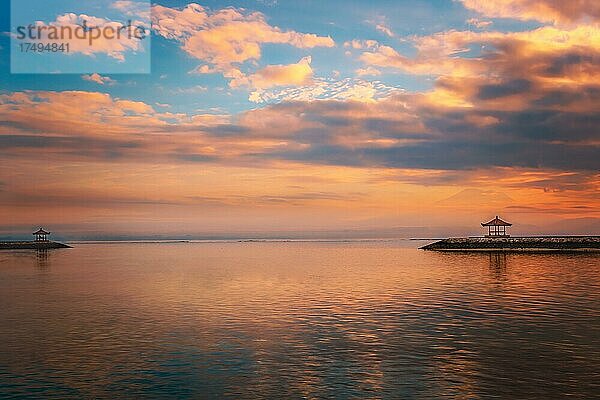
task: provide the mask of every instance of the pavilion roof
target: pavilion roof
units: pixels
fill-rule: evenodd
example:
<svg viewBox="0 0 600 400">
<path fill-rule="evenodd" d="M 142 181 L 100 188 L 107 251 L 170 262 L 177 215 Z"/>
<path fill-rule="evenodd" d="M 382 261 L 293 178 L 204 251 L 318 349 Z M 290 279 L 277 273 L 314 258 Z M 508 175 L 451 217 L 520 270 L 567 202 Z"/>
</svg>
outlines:
<svg viewBox="0 0 600 400">
<path fill-rule="evenodd" d="M 486 223 L 481 223 L 482 226 L 512 226 L 512 224 L 505 221 L 504 221 L 497 216 L 495 218 L 490 221 Z"/>
<path fill-rule="evenodd" d="M 33 233 L 33 235 L 44 234 L 48 235 L 49 234 L 51 233 L 46 231 L 42 228 L 39 229 L 39 230 Z"/>
</svg>

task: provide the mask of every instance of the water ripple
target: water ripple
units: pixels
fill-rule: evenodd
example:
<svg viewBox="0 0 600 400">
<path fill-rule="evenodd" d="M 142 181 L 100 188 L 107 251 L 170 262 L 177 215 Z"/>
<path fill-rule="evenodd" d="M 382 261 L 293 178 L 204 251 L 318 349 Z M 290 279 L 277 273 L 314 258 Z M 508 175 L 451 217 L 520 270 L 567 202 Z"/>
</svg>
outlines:
<svg viewBox="0 0 600 400">
<path fill-rule="evenodd" d="M 600 265 L 598 255 L 482 254 L 447 254 L 422 252 L 398 242 L 373 243 L 239 243 L 81 244 L 67 251 L 50 252 L 44 260 L 30 252 L 0 253 L 0 398 L 46 397 L 57 398 L 420 398 L 594 398 L 600 391 Z"/>
</svg>

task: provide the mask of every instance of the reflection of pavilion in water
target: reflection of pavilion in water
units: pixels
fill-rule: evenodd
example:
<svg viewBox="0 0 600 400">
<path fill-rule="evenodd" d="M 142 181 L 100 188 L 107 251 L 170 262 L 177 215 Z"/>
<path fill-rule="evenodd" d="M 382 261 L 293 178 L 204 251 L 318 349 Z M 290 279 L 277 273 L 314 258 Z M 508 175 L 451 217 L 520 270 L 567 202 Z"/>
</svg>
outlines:
<svg viewBox="0 0 600 400">
<path fill-rule="evenodd" d="M 49 250 L 47 249 L 40 249 L 36 250 L 36 265 L 38 269 L 43 270 L 49 269 L 50 265 L 49 258 Z"/>
<path fill-rule="evenodd" d="M 490 271 L 496 279 L 505 279 L 507 271 L 507 257 L 506 253 L 502 252 L 489 252 L 489 267 Z"/>
</svg>

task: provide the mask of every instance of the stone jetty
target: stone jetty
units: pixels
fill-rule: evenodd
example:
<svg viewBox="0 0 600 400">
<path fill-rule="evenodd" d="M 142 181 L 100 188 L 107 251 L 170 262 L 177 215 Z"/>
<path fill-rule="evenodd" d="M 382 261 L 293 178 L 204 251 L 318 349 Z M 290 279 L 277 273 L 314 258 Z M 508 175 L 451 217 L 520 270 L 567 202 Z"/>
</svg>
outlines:
<svg viewBox="0 0 600 400">
<path fill-rule="evenodd" d="M 25 249 L 44 250 L 51 249 L 70 248 L 72 247 L 62 243 L 47 241 L 43 242 L 35 241 L 5 241 L 0 243 L 0 250 L 18 250 Z"/>
<path fill-rule="evenodd" d="M 42 250 L 54 249 L 67 248 L 72 247 L 64 244 L 48 240 L 48 237 L 51 233 L 47 231 L 40 227 L 37 231 L 32 233 L 35 239 L 34 241 L 0 241 L 0 250 L 21 250 L 25 249 Z"/>
<path fill-rule="evenodd" d="M 600 252 L 600 236 L 545 236 L 523 237 L 488 237 L 449 238 L 437 241 L 420 248 L 424 250 L 447 251 L 499 251 L 510 252 L 527 251 L 572 252 Z"/>
</svg>

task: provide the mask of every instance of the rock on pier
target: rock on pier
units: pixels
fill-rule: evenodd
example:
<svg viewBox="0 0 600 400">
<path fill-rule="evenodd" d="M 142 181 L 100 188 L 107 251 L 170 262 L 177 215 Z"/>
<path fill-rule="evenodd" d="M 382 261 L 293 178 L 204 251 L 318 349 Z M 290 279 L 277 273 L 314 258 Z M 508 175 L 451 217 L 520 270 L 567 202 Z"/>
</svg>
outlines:
<svg viewBox="0 0 600 400">
<path fill-rule="evenodd" d="M 10 241 L 8 242 L 0 242 L 0 250 L 16 250 L 25 249 L 42 250 L 51 249 L 70 248 L 72 247 L 65 244 L 49 241 Z"/>
<path fill-rule="evenodd" d="M 558 236 L 552 237 L 548 236 L 540 237 L 484 237 L 450 238 L 440 240 L 422 247 L 423 250 L 450 251 L 554 251 L 560 252 L 587 251 L 600 252 L 600 236 Z"/>
</svg>

